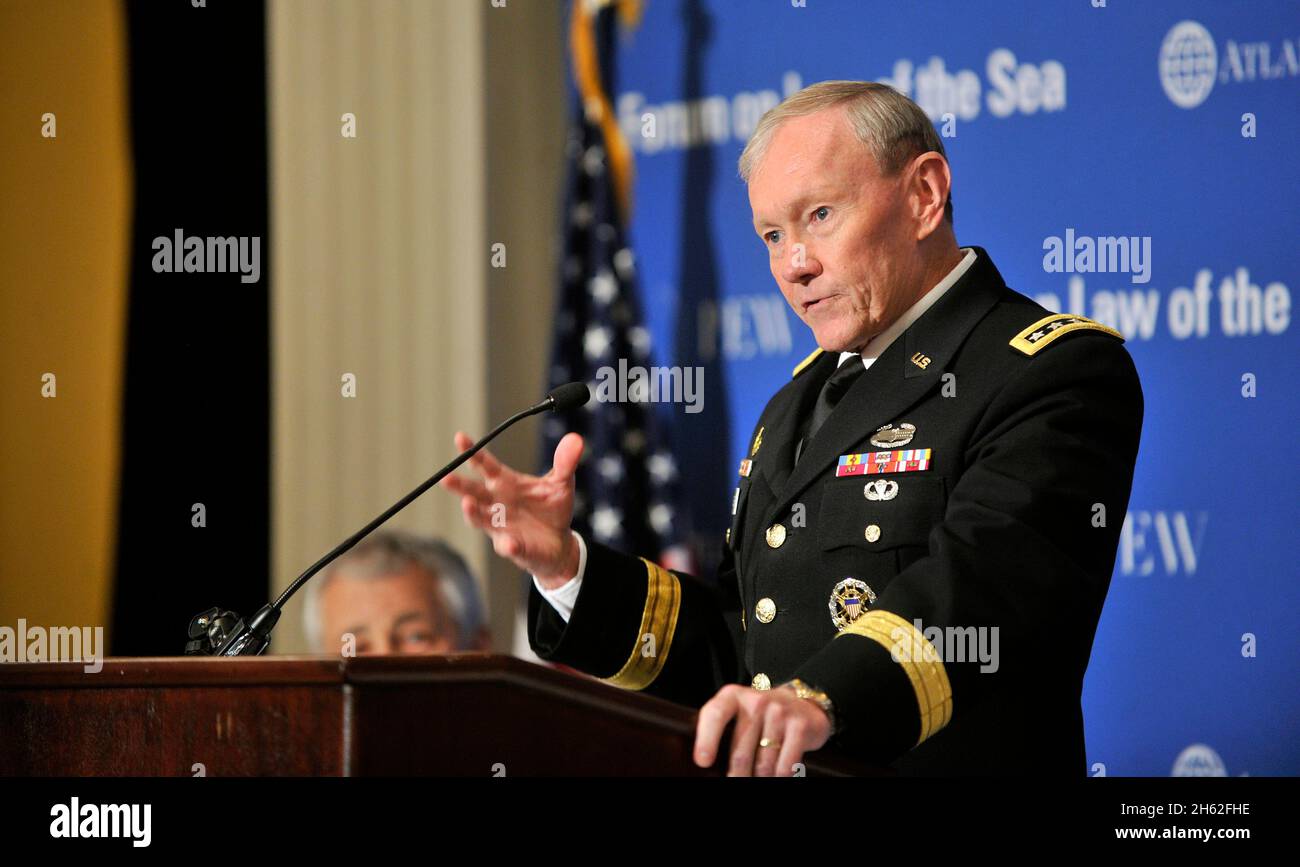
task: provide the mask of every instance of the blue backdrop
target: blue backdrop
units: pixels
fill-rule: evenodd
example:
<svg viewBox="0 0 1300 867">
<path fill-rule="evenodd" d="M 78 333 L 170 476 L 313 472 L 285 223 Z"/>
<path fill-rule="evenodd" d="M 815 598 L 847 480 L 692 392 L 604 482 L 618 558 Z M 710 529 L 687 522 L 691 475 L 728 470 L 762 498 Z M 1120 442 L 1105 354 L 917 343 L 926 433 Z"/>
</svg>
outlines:
<svg viewBox="0 0 1300 867">
<path fill-rule="evenodd" d="M 640 25 L 621 35 L 615 90 L 619 122 L 635 153 L 638 180 L 631 228 L 656 363 L 705 368 L 705 412 L 662 406 L 678 447 L 697 530 L 722 536 L 732 478 L 760 409 L 815 343 L 775 288 L 736 168 L 737 157 L 760 114 L 791 90 L 822 79 L 886 80 L 918 101 L 943 132 L 953 170 L 958 243 L 985 246 L 1011 285 L 1057 311 L 1085 313 L 1123 331 L 1140 372 L 1147 401 L 1143 441 L 1121 548 L 1083 693 L 1089 760 L 1094 774 L 1300 774 L 1300 640 L 1297 571 L 1297 355 L 1290 302 L 1298 271 L 1300 165 L 1295 158 L 1300 100 L 1300 5 L 1295 2 L 1126 2 L 1091 0 L 909 3 L 819 0 L 647 0 Z M 1073 273 L 1048 266 L 1045 248 L 1074 235 L 1150 238 L 1150 259 L 1140 273 Z"/>
</svg>

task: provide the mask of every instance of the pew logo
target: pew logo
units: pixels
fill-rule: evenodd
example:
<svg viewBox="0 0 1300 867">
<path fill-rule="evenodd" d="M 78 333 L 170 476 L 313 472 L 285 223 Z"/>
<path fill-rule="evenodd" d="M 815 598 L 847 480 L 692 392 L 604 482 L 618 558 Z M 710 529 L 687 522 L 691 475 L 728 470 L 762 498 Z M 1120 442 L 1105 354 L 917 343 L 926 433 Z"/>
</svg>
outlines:
<svg viewBox="0 0 1300 867">
<path fill-rule="evenodd" d="M 52 818 L 50 833 L 52 838 L 126 838 L 132 840 L 133 847 L 140 848 L 148 847 L 151 842 L 151 804 L 81 804 L 79 798 L 72 797 L 69 804 L 56 804 L 51 807 L 50 814 Z"/>
<path fill-rule="evenodd" d="M 1127 514 L 1121 529 L 1119 545 L 1119 571 L 1121 575 L 1144 577 L 1160 571 L 1167 576 L 1180 575 L 1192 576 L 1196 574 L 1209 513 L 1199 512 L 1134 510 Z"/>
</svg>

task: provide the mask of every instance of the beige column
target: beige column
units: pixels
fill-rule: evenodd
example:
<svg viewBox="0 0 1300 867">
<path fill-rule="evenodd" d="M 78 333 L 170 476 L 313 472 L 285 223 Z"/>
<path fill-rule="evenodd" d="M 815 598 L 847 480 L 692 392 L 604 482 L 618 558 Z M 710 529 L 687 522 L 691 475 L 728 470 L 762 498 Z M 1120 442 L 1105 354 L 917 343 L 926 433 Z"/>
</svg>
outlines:
<svg viewBox="0 0 1300 867">
<path fill-rule="evenodd" d="M 485 230 L 484 7 L 480 0 L 272 0 L 268 9 L 268 79 L 271 150 L 272 396 L 272 584 L 278 594 L 303 568 L 429 475 L 453 454 L 452 433 L 461 426 L 476 434 L 486 429 L 488 402 L 488 243 Z M 487 550 L 480 535 L 464 526 L 455 499 L 432 490 L 393 521 L 394 526 L 441 535 L 462 550 L 480 575 L 485 574 Z M 304 652 L 300 598 L 294 599 L 276 633 L 276 652 Z M 355 117 L 355 138 L 345 135 L 346 114 Z M 355 377 L 355 396 L 345 396 L 346 377 Z"/>
<path fill-rule="evenodd" d="M 506 267 L 488 269 L 490 331 L 494 346 L 508 347 L 508 351 L 492 351 L 488 358 L 490 414 L 500 418 L 536 400 L 545 389 L 555 302 L 565 135 L 567 130 L 565 5 L 552 0 L 510 0 L 505 7 L 486 6 L 488 203 L 487 224 L 489 243 L 505 245 Z M 498 557 L 490 558 L 490 576 L 495 592 L 491 611 L 496 647 L 529 656 L 517 616 L 521 595 L 520 571 Z M 519 468 L 535 469 L 539 457 L 540 419 L 532 419 L 505 435 L 495 450 L 503 458 Z"/>
</svg>

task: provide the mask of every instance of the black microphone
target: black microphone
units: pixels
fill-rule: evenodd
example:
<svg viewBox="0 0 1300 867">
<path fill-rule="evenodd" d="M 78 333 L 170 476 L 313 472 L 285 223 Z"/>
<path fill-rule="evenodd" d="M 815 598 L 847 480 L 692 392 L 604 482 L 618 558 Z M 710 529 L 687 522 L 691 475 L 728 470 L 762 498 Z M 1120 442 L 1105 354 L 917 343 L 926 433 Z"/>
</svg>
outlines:
<svg viewBox="0 0 1300 867">
<path fill-rule="evenodd" d="M 590 398 L 590 391 L 587 385 L 581 382 L 571 382 L 558 387 L 549 393 L 547 400 L 537 406 L 542 406 L 548 403 L 547 409 L 560 412 L 578 408 L 586 404 Z M 536 406 L 531 411 L 536 410 Z"/>
<path fill-rule="evenodd" d="M 269 644 L 271 632 L 278 621 L 283 606 L 295 592 L 323 568 L 353 547 L 373 531 L 470 458 L 496 437 L 517 422 L 532 415 L 550 411 L 565 411 L 585 405 L 590 400 L 590 390 L 584 382 L 570 382 L 551 391 L 545 400 L 510 417 L 369 523 L 337 546 L 305 571 L 272 603 L 264 606 L 246 621 L 233 612 L 212 608 L 195 616 L 190 622 L 185 655 L 249 656 L 262 654 Z"/>
</svg>

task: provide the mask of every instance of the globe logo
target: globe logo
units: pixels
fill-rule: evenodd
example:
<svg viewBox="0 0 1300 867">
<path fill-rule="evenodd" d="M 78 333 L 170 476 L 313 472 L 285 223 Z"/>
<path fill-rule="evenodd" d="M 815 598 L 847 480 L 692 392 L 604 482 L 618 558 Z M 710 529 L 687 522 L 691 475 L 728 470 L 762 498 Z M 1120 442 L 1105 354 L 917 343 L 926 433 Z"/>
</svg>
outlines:
<svg viewBox="0 0 1300 867">
<path fill-rule="evenodd" d="M 1181 777 L 1223 777 L 1227 776 L 1226 766 L 1215 750 L 1206 744 L 1192 744 L 1183 750 L 1177 758 L 1170 776 Z"/>
<path fill-rule="evenodd" d="M 1174 104 L 1185 109 L 1195 108 L 1205 100 L 1213 86 L 1217 69 L 1217 50 L 1211 35 L 1199 22 L 1184 20 L 1174 25 L 1164 39 L 1159 52 L 1159 74 L 1164 91 Z"/>
</svg>

